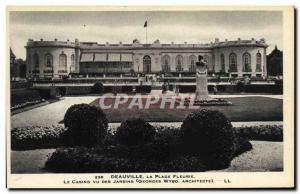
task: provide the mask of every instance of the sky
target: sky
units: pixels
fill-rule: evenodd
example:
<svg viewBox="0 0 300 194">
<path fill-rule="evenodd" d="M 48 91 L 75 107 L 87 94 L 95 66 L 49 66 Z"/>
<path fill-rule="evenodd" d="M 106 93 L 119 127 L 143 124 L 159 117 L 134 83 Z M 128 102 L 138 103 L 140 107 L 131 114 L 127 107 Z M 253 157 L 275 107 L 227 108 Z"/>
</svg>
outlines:
<svg viewBox="0 0 300 194">
<path fill-rule="evenodd" d="M 283 35 L 282 13 L 279 11 L 154 11 L 90 11 L 89 12 L 83 11 L 78 12 L 70 11 L 58 12 L 54 11 L 50 12 L 30 11 L 15 11 L 10 13 L 9 18 L 9 35 L 10 45 L 17 58 L 21 58 L 25 59 L 26 51 L 24 47 L 29 39 L 40 40 L 42 37 L 45 41 L 57 39 L 63 41 L 69 40 L 74 41 L 76 37 L 81 41 L 97 42 L 102 44 L 107 42 L 112 43 L 132 43 L 132 40 L 136 38 L 142 43 L 146 43 L 146 28 L 144 28 L 145 21 L 148 21 L 147 33 L 149 44 L 158 39 L 162 43 L 182 43 L 186 42 L 191 43 L 209 43 L 213 41 L 217 38 L 221 41 L 227 40 L 248 39 L 254 38 L 256 39 L 265 38 L 266 42 L 269 46 L 266 53 L 270 53 L 276 44 L 280 50 L 284 44 L 282 43 Z"/>
</svg>

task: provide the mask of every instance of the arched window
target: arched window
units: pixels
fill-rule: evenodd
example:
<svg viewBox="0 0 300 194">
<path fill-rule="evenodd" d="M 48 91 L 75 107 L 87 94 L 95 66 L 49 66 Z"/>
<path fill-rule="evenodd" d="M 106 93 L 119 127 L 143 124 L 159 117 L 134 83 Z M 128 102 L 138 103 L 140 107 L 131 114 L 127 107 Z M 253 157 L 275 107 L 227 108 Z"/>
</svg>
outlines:
<svg viewBox="0 0 300 194">
<path fill-rule="evenodd" d="M 39 57 L 37 53 L 36 52 L 33 56 L 33 60 L 35 69 L 38 69 L 39 67 Z"/>
<path fill-rule="evenodd" d="M 194 55 L 191 55 L 189 58 L 189 71 L 191 72 L 195 72 L 196 70 L 196 66 L 195 66 L 197 59 L 198 58 Z"/>
<path fill-rule="evenodd" d="M 74 71 L 75 69 L 75 56 L 73 53 L 71 56 L 71 71 Z"/>
<path fill-rule="evenodd" d="M 232 72 L 237 72 L 237 57 L 235 53 L 231 53 L 229 56 L 229 71 Z"/>
<path fill-rule="evenodd" d="M 258 72 L 262 71 L 261 64 L 262 59 L 261 58 L 261 54 L 258 52 L 256 55 L 256 72 Z"/>
<path fill-rule="evenodd" d="M 170 57 L 168 55 L 164 55 L 162 58 L 162 71 L 165 72 L 170 72 Z"/>
<path fill-rule="evenodd" d="M 221 72 L 223 72 L 224 74 L 225 70 L 225 58 L 224 54 L 221 54 L 220 58 L 221 68 Z"/>
<path fill-rule="evenodd" d="M 143 71 L 146 73 L 150 73 L 151 71 L 151 57 L 147 55 L 143 57 Z"/>
<path fill-rule="evenodd" d="M 243 72 L 251 72 L 251 56 L 250 54 L 246 52 L 246 53 L 243 54 Z"/>
<path fill-rule="evenodd" d="M 45 60 L 44 58 L 45 62 L 45 66 L 48 67 L 52 67 L 53 63 L 53 56 L 51 54 L 47 53 L 46 55 L 45 53 Z"/>
<path fill-rule="evenodd" d="M 66 54 L 63 53 L 59 55 L 59 67 L 64 68 L 66 71 L 67 67 L 67 58 Z"/>
<path fill-rule="evenodd" d="M 178 57 L 177 55 L 175 59 L 176 63 L 176 71 L 179 72 L 183 71 L 183 67 L 182 69 L 183 63 L 183 57 L 180 55 L 178 55 Z"/>
</svg>

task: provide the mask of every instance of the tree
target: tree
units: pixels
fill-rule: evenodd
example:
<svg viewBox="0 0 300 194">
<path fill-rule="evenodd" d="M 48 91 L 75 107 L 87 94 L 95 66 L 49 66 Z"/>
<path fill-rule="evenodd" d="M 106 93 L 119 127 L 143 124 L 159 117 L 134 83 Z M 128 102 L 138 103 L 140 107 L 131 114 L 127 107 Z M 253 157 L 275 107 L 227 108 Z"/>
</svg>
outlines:
<svg viewBox="0 0 300 194">
<path fill-rule="evenodd" d="M 267 71 L 268 75 L 276 76 L 281 75 L 282 75 L 283 71 L 283 52 L 278 49 L 276 45 L 274 49 L 267 57 Z"/>
</svg>

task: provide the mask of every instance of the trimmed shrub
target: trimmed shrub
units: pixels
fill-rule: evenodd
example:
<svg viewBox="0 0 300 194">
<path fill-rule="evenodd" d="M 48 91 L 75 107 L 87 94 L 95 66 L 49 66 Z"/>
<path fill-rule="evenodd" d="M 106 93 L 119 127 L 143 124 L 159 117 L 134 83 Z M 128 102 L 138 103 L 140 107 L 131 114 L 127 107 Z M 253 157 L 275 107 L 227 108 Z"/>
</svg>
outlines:
<svg viewBox="0 0 300 194">
<path fill-rule="evenodd" d="M 94 145 L 99 144 L 106 134 L 108 126 L 108 121 L 104 113 L 100 107 L 93 106 L 86 104 L 77 104 L 70 107 L 65 114 L 64 119 L 64 124 L 67 129 L 64 137 L 66 141 L 72 145 L 79 145 L 90 146 Z"/>
<path fill-rule="evenodd" d="M 115 135 L 117 140 L 120 144 L 129 145 L 137 145 L 152 141 L 156 132 L 154 127 L 140 118 L 133 118 L 135 119 L 131 119 L 123 121 L 119 127 L 118 127 Z"/>
<path fill-rule="evenodd" d="M 248 138 L 244 136 L 241 136 L 236 134 L 234 138 L 234 150 L 233 157 L 236 157 L 241 154 L 252 149 L 252 144 L 250 143 Z"/>
<path fill-rule="evenodd" d="M 52 172 L 69 173 L 104 172 L 110 173 L 131 172 L 199 172 L 208 170 L 213 168 L 203 158 L 196 155 L 187 155 L 182 148 L 181 133 L 181 130 L 170 127 L 158 127 L 155 128 L 159 130 L 154 137 L 153 141 L 138 145 L 133 145 L 129 146 L 120 144 L 117 143 L 115 135 L 108 133 L 105 138 L 104 145 L 100 147 L 98 146 L 91 148 L 82 147 L 68 148 L 58 148 L 48 159 L 46 163 L 46 169 Z M 234 152 L 233 157 L 251 149 L 252 147 L 247 138 L 235 136 L 234 141 Z"/>
<path fill-rule="evenodd" d="M 100 94 L 104 92 L 104 87 L 102 83 L 100 82 L 96 82 L 91 88 L 91 93 L 96 94 Z"/>
<path fill-rule="evenodd" d="M 236 84 L 236 88 L 237 92 L 244 92 L 245 89 L 245 85 L 243 81 L 238 81 Z"/>
<path fill-rule="evenodd" d="M 207 161 L 207 166 L 213 169 L 219 169 L 224 168 L 229 166 L 233 156 L 234 148 L 234 135 L 231 123 L 229 119 L 221 112 L 217 111 L 202 109 L 203 110 L 196 111 L 188 115 L 184 120 L 181 127 L 183 141 L 183 145 L 187 154 L 196 155 Z"/>
<path fill-rule="evenodd" d="M 63 142 L 61 138 L 62 133 L 66 131 L 66 129 L 62 126 L 57 126 L 51 125 L 53 126 L 35 126 L 25 127 L 15 128 L 11 130 L 11 148 L 14 150 L 22 150 L 35 149 L 50 148 L 57 147 L 63 145 Z"/>
</svg>

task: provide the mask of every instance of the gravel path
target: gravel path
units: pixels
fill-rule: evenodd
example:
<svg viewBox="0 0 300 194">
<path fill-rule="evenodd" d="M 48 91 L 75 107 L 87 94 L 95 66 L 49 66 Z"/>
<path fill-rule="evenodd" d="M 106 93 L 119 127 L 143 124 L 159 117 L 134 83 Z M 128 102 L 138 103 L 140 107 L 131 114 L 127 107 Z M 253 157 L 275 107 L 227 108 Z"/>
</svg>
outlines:
<svg viewBox="0 0 300 194">
<path fill-rule="evenodd" d="M 14 115 L 11 118 L 11 128 L 26 126 L 39 125 L 55 125 L 63 119 L 65 113 L 70 106 L 74 104 L 85 103 L 89 103 L 94 100 L 100 97 L 96 96 L 85 96 L 83 97 L 66 97 L 63 99 L 57 102 L 53 103 L 40 107 L 24 112 Z"/>
<path fill-rule="evenodd" d="M 220 170 L 227 172 L 256 171 L 278 171 L 283 169 L 283 142 L 251 141 L 252 146 L 253 144 L 253 149 L 237 157 L 232 161 L 231 165 L 228 169 Z M 11 162 L 12 166 L 11 173 L 46 173 L 43 169 L 48 155 L 52 154 L 56 149 L 39 149 L 41 150 L 17 151 L 11 151 Z"/>
</svg>

